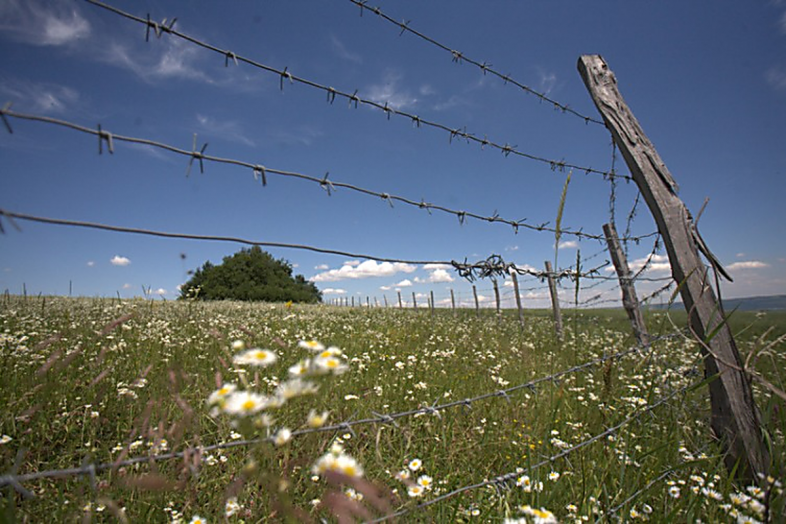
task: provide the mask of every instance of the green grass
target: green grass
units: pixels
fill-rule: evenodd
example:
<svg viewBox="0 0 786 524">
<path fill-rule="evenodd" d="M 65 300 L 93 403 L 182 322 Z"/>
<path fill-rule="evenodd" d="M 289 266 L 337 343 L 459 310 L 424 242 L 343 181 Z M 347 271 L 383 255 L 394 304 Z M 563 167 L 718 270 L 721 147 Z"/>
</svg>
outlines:
<svg viewBox="0 0 786 524">
<path fill-rule="evenodd" d="M 0 298 L 0 390 L 6 406 L 0 415 L 0 434 L 11 438 L 0 446 L 1 472 L 33 473 L 199 446 L 207 446 L 268 435 L 246 421 L 234 428 L 229 415 L 210 416 L 206 398 L 225 381 L 268 395 L 287 377 L 287 369 L 309 353 L 296 344 L 303 338 L 342 348 L 350 369 L 343 375 L 318 377 L 320 390 L 270 411 L 274 427 L 303 428 L 309 410 L 330 410 L 328 425 L 460 400 L 530 381 L 630 347 L 635 343 L 622 310 L 564 311 L 565 339 L 555 338 L 548 311 L 530 311 L 521 330 L 515 312 L 505 311 L 500 321 L 488 310 L 478 319 L 473 311 L 373 309 L 257 304 L 6 297 Z M 394 509 L 408 508 L 462 487 L 519 470 L 544 488 L 528 492 L 513 482 L 508 489 L 488 486 L 466 492 L 400 518 L 405 522 L 497 522 L 520 514 L 519 505 L 548 508 L 563 522 L 585 517 L 592 522 L 636 493 L 636 498 L 618 510 L 621 520 L 631 520 L 631 509 L 656 522 L 730 521 L 729 507 L 757 518 L 750 505 L 735 506 L 729 496 L 747 487 L 729 478 L 710 434 L 707 385 L 690 390 L 621 427 L 619 431 L 536 470 L 530 466 L 602 432 L 671 391 L 701 380 L 702 370 L 697 345 L 681 336 L 657 341 L 649 357 L 636 354 L 529 388 L 440 412 L 397 419 L 396 425 L 378 423 L 298 436 L 281 448 L 265 443 L 209 452 L 201 456 L 120 467 L 89 476 L 34 480 L 23 484 L 36 497 L 26 500 L 10 486 L 3 487 L 0 512 L 4 521 L 94 521 L 167 522 L 199 515 L 210 522 L 260 522 L 330 518 L 331 484 L 312 478 L 311 467 L 337 439 L 365 470 L 361 490 L 374 486 L 385 491 Z M 735 313 L 729 321 L 743 355 L 766 346 L 760 337 L 772 326 L 768 341 L 786 332 L 786 314 Z M 753 386 L 772 448 L 773 474 L 782 479 L 784 463 L 784 402 L 760 385 Z M 232 361 L 234 340 L 277 351 L 279 360 L 272 366 L 240 375 Z M 784 389 L 784 343 L 759 356 L 756 367 L 776 386 Z M 411 477 L 428 474 L 434 483 L 419 499 L 407 496 L 407 483 L 394 478 L 415 457 L 424 465 Z M 669 334 L 685 325 L 684 312 L 648 312 L 648 329 L 653 336 Z M 784 514 L 784 496 L 775 492 L 768 501 L 773 515 Z M 241 508 L 235 516 L 224 517 L 226 499 L 234 494 Z M 382 514 L 367 498 L 360 503 L 375 517 Z M 638 493 L 661 474 L 672 473 Z M 669 488 L 679 488 L 679 498 L 669 495 Z"/>
</svg>

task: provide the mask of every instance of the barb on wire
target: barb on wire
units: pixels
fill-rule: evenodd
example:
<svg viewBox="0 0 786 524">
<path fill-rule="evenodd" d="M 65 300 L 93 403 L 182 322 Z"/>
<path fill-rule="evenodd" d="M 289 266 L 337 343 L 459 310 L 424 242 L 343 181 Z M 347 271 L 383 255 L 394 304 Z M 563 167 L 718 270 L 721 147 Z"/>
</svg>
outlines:
<svg viewBox="0 0 786 524">
<path fill-rule="evenodd" d="M 463 130 L 440 123 L 423 119 L 417 115 L 393 108 L 387 104 L 359 97 L 357 90 L 352 94 L 334 88 L 293 74 L 285 67 L 283 70 L 263 64 L 255 60 L 244 57 L 229 50 L 220 48 L 179 31 L 170 28 L 165 31 L 170 35 L 180 38 L 198 46 L 226 57 L 228 53 L 232 53 L 237 62 L 246 64 L 276 75 L 280 77 L 280 86 L 283 91 L 284 77 L 292 83 L 297 83 L 327 92 L 329 102 L 337 96 L 347 99 L 351 107 L 354 102 L 356 109 L 359 104 L 383 111 L 388 117 L 392 114 L 409 119 L 413 122 L 449 133 L 451 141 L 456 136 L 481 145 L 487 145 L 503 152 L 506 156 L 510 154 L 547 164 L 554 170 L 574 169 L 589 174 L 597 174 L 606 177 L 614 176 L 626 179 L 631 177 L 624 175 L 619 175 L 592 168 L 546 158 L 523 152 L 509 146 L 478 138 L 473 134 Z M 149 26 L 150 21 L 115 8 L 97 0 L 83 0 L 89 3 L 107 10 L 123 17 Z"/>
<path fill-rule="evenodd" d="M 493 69 L 491 64 L 485 62 L 480 62 L 468 57 L 462 52 L 445 45 L 434 39 L 410 27 L 411 19 L 404 22 L 399 22 L 386 14 L 378 7 L 371 7 L 367 5 L 367 0 L 348 0 L 361 8 L 361 17 L 365 9 L 370 11 L 382 19 L 400 28 L 401 34 L 407 32 L 449 53 L 453 62 L 460 63 L 466 62 L 479 68 L 484 75 L 490 74 L 503 80 L 506 84 L 510 83 L 529 94 L 535 95 L 541 102 L 546 102 L 563 113 L 568 113 L 583 119 L 586 124 L 590 122 L 601 125 L 605 125 L 603 121 L 580 113 L 567 105 L 560 103 L 543 93 L 513 79 L 508 75 L 504 75 Z"/>
<path fill-rule="evenodd" d="M 532 471 L 554 462 L 615 433 L 621 428 L 646 413 L 650 413 L 655 409 L 669 401 L 676 396 L 696 386 L 695 383 L 674 390 L 657 401 L 633 413 L 617 424 L 590 438 L 545 459 L 529 466 L 528 471 Z M 491 485 L 501 486 L 515 480 L 521 473 L 517 470 L 474 484 L 459 488 L 417 505 L 404 508 L 398 511 L 366 522 L 366 524 L 374 524 L 396 518 L 422 509 L 463 493 Z"/>
<path fill-rule="evenodd" d="M 422 199 L 418 201 L 404 197 L 362 188 L 351 184 L 328 180 L 328 173 L 321 177 L 267 167 L 243 160 L 206 155 L 207 142 L 197 151 L 196 134 L 193 138 L 191 150 L 179 148 L 172 145 L 143 138 L 131 137 L 111 133 L 98 126 L 98 131 L 72 122 L 44 116 L 20 113 L 2 108 L 0 115 L 4 118 L 8 117 L 60 126 L 73 130 L 99 137 L 99 152 L 101 152 L 102 142 L 106 140 L 112 153 L 114 141 L 140 144 L 160 149 L 190 158 L 185 176 L 189 176 L 194 160 L 199 160 L 200 171 L 204 173 L 204 161 L 237 166 L 252 170 L 255 179 L 261 178 L 262 186 L 267 186 L 267 174 L 289 177 L 314 183 L 326 190 L 329 196 L 339 187 L 370 196 L 378 197 L 386 201 L 392 206 L 394 201 L 422 209 L 426 209 L 430 215 L 432 209 L 457 216 L 461 225 L 468 218 L 491 223 L 498 223 L 510 226 L 517 232 L 519 227 L 540 232 L 555 232 L 544 224 L 538 226 L 527 223 L 526 219 L 516 220 L 500 218 L 496 212 L 491 217 L 472 212 L 455 210 L 441 205 L 426 202 Z M 560 231 L 562 234 L 601 241 L 605 238 L 599 234 L 593 234 L 566 229 Z M 658 234 L 652 233 L 630 239 L 637 241 Z"/>
<path fill-rule="evenodd" d="M 426 414 L 438 415 L 442 411 L 461 406 L 470 407 L 473 403 L 489 399 L 508 397 L 510 393 L 524 389 L 532 390 L 539 384 L 545 382 L 553 383 L 563 376 L 589 369 L 610 360 L 617 360 L 629 355 L 653 351 L 653 342 L 677 336 L 674 333 L 655 338 L 648 347 L 637 345 L 616 353 L 602 356 L 571 368 L 518 385 L 468 398 L 439 405 L 435 404 L 392 414 L 377 413 L 372 411 L 373 417 L 362 419 L 354 419 L 354 415 L 342 422 L 317 428 L 306 428 L 292 432 L 292 437 L 315 433 L 342 431 L 354 432 L 354 426 L 373 424 L 386 424 L 396 426 L 397 419 Z M 0 487 L 8 485 L 24 490 L 21 483 L 44 478 L 58 478 L 89 475 L 93 476 L 101 471 L 143 463 L 150 463 L 167 460 L 184 458 L 195 452 L 203 454 L 206 452 L 248 446 L 267 442 L 271 443 L 275 442 L 275 434 L 267 437 L 227 442 L 208 446 L 190 447 L 185 450 L 153 455 L 135 457 L 121 461 L 99 464 L 88 463 L 78 467 L 55 470 L 50 470 L 20 475 L 16 474 L 16 470 L 0 476 Z"/>
</svg>

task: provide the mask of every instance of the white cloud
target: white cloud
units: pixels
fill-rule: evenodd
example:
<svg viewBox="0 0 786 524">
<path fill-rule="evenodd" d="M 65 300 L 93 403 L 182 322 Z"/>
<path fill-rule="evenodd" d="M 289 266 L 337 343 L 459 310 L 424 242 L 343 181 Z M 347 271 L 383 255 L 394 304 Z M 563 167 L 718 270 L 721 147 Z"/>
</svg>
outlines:
<svg viewBox="0 0 786 524">
<path fill-rule="evenodd" d="M 740 252 L 735 255 L 737 258 L 741 258 L 746 256 L 747 255 L 743 252 Z"/>
<path fill-rule="evenodd" d="M 354 265 L 347 263 L 339 269 L 333 269 L 316 275 L 311 277 L 310 281 L 315 282 L 327 282 L 338 281 L 348 279 L 359 279 L 383 276 L 390 276 L 400 272 L 411 273 L 415 271 L 416 267 L 410 264 L 385 262 L 379 263 L 373 260 L 368 260 L 361 263 Z"/>
<path fill-rule="evenodd" d="M 732 271 L 740 269 L 757 269 L 769 267 L 769 264 L 759 261 L 742 261 L 733 263 L 726 267 L 726 269 Z"/>
<path fill-rule="evenodd" d="M 546 72 L 542 70 L 538 70 L 539 78 L 539 90 L 545 94 L 548 95 L 555 85 L 557 81 L 557 77 L 555 73 L 551 72 Z"/>
<path fill-rule="evenodd" d="M 109 64 L 129 70 L 146 82 L 151 83 L 158 80 L 173 79 L 181 79 L 196 80 L 211 84 L 219 83 L 195 65 L 199 56 L 198 49 L 189 43 L 179 39 L 162 39 L 157 41 L 155 46 L 138 50 L 132 50 L 116 42 L 109 43 L 98 55 L 99 59 Z"/>
<path fill-rule="evenodd" d="M 167 290 L 166 290 L 163 288 L 159 288 L 154 291 L 152 291 L 152 294 L 164 295 L 167 294 Z"/>
<path fill-rule="evenodd" d="M 578 246 L 578 242 L 574 240 L 570 240 L 566 241 L 559 242 L 558 249 L 562 249 L 577 248 Z"/>
<path fill-rule="evenodd" d="M 122 289 L 131 289 L 132 287 L 133 286 L 129 283 L 125 283 L 124 285 L 123 283 Z"/>
<path fill-rule="evenodd" d="M 435 283 L 452 282 L 455 280 L 445 269 L 437 269 L 433 271 L 429 277 L 429 282 Z"/>
<path fill-rule="evenodd" d="M 407 91 L 400 88 L 398 83 L 401 79 L 401 74 L 389 70 L 385 75 L 382 83 L 369 86 L 368 91 L 367 98 L 374 102 L 383 105 L 387 103 L 389 107 L 399 110 L 407 110 L 417 105 L 418 99 Z"/>
<path fill-rule="evenodd" d="M 380 286 L 380 290 L 384 291 L 388 291 L 392 289 L 392 286 Z"/>
<path fill-rule="evenodd" d="M 0 32 L 4 33 L 14 40 L 30 44 L 42 46 L 60 46 L 67 45 L 90 36 L 91 28 L 89 22 L 84 18 L 72 2 L 44 2 L 36 0 L 4 0 L 0 5 Z"/>
<path fill-rule="evenodd" d="M 340 39 L 334 35 L 330 35 L 331 43 L 331 47 L 334 53 L 339 57 L 345 60 L 360 64 L 363 62 L 362 57 L 357 53 L 350 51 Z"/>
<path fill-rule="evenodd" d="M 361 262 L 357 260 L 348 260 L 343 263 L 343 265 L 347 265 L 350 266 L 355 267 L 361 264 Z"/>
<path fill-rule="evenodd" d="M 440 269 L 445 270 L 452 269 L 450 268 L 454 267 L 448 264 L 425 264 L 424 266 L 423 264 L 423 269 L 430 271 L 432 270 L 436 270 Z"/>
<path fill-rule="evenodd" d="M 92 261 L 88 261 L 87 264 L 88 267 L 93 267 L 95 266 L 95 262 L 91 260 Z"/>
<path fill-rule="evenodd" d="M 330 267 L 326 264 L 322 264 L 315 266 L 314 269 L 320 271 L 328 270 L 329 268 Z"/>
<path fill-rule="evenodd" d="M 251 147 L 255 146 L 254 142 L 247 137 L 248 133 L 245 131 L 240 123 L 234 120 L 219 120 L 213 117 L 197 113 L 196 118 L 203 131 L 209 136 L 218 137 L 229 141 L 239 143 Z"/>
<path fill-rule="evenodd" d="M 132 262 L 128 258 L 123 256 L 115 255 L 110 261 L 111 264 L 117 266 L 126 266 L 130 264 Z"/>
<path fill-rule="evenodd" d="M 402 287 L 409 287 L 413 285 L 413 284 L 410 280 L 406 279 L 405 279 L 396 284 L 399 288 Z"/>
<path fill-rule="evenodd" d="M 345 294 L 348 292 L 344 289 L 336 288 L 327 288 L 323 290 L 322 291 L 323 294 L 333 294 L 340 295 Z"/>
<path fill-rule="evenodd" d="M 0 84 L 0 93 L 2 97 L 14 102 L 15 107 L 21 110 L 29 109 L 39 113 L 62 114 L 69 109 L 73 110 L 79 99 L 79 93 L 70 87 L 49 83 L 38 83 L 21 80 L 9 80 Z"/>
<path fill-rule="evenodd" d="M 648 271 L 661 272 L 670 272 L 671 268 L 669 263 L 668 256 L 656 254 L 652 256 L 651 262 L 648 267 Z M 643 257 L 629 262 L 629 267 L 631 271 L 635 273 L 641 269 L 647 261 L 649 257 Z M 615 270 L 614 265 L 608 265 L 605 270 L 608 272 L 614 272 Z"/>
<path fill-rule="evenodd" d="M 424 283 L 428 282 L 428 280 L 420 278 L 421 277 L 415 277 L 414 279 L 414 283 Z"/>
</svg>

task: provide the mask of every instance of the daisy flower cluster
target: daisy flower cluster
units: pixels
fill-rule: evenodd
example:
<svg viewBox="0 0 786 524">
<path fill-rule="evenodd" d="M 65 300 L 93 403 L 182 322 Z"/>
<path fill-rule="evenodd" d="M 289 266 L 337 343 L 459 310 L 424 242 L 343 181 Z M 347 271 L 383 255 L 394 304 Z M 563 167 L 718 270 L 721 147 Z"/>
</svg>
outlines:
<svg viewBox="0 0 786 524">
<path fill-rule="evenodd" d="M 524 515 L 523 517 L 513 518 L 505 518 L 502 524 L 557 524 L 558 521 L 555 515 L 550 511 L 544 508 L 537 509 L 527 505 L 518 508 Z"/>
<path fill-rule="evenodd" d="M 344 373 L 348 368 L 341 350 L 335 347 L 325 348 L 320 342 L 300 340 L 297 346 L 315 352 L 316 356 L 304 359 L 289 368 L 289 379 L 278 383 L 272 394 L 266 395 L 253 391 L 239 389 L 235 383 L 226 383 L 211 393 L 206 402 L 211 406 L 211 415 L 216 416 L 222 413 L 239 418 L 250 417 L 256 427 L 270 427 L 273 423 L 273 419 L 265 410 L 280 408 L 288 401 L 300 396 L 316 393 L 319 386 L 307 378 L 316 376 Z M 232 345 L 233 350 L 238 351 L 233 358 L 233 363 L 238 366 L 267 367 L 278 361 L 278 356 L 273 350 L 257 348 L 246 349 L 243 341 L 237 340 Z M 328 412 L 318 413 L 312 410 L 307 421 L 308 426 L 314 428 L 321 427 L 327 419 Z M 274 440 L 277 445 L 283 445 L 291 439 L 290 429 L 283 428 L 275 435 Z"/>
<path fill-rule="evenodd" d="M 331 446 L 328 452 L 317 460 L 312 469 L 313 475 L 323 475 L 327 472 L 332 472 L 339 473 L 352 478 L 359 478 L 363 476 L 363 468 L 355 459 L 346 453 L 342 444 L 340 441 L 335 441 Z"/>
<path fill-rule="evenodd" d="M 396 479 L 407 485 L 407 492 L 410 497 L 414 498 L 423 496 L 427 491 L 431 490 L 433 483 L 432 477 L 422 472 L 422 460 L 418 458 L 414 458 L 406 463 L 405 467 L 400 470 L 395 476 Z"/>
</svg>

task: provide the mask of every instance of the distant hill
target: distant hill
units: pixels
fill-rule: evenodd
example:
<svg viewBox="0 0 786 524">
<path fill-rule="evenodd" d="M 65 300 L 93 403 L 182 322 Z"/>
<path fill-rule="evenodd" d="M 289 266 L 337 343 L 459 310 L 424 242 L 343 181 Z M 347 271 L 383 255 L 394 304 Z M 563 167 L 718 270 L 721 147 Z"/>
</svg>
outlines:
<svg viewBox="0 0 786 524">
<path fill-rule="evenodd" d="M 725 311 L 730 311 L 736 308 L 741 311 L 783 310 L 786 310 L 786 295 L 773 295 L 771 296 L 765 296 L 723 299 L 723 303 Z M 666 309 L 666 305 L 653 304 L 650 307 L 654 309 Z M 675 302 L 672 307 L 678 306 L 682 307 L 682 303 Z"/>
</svg>

